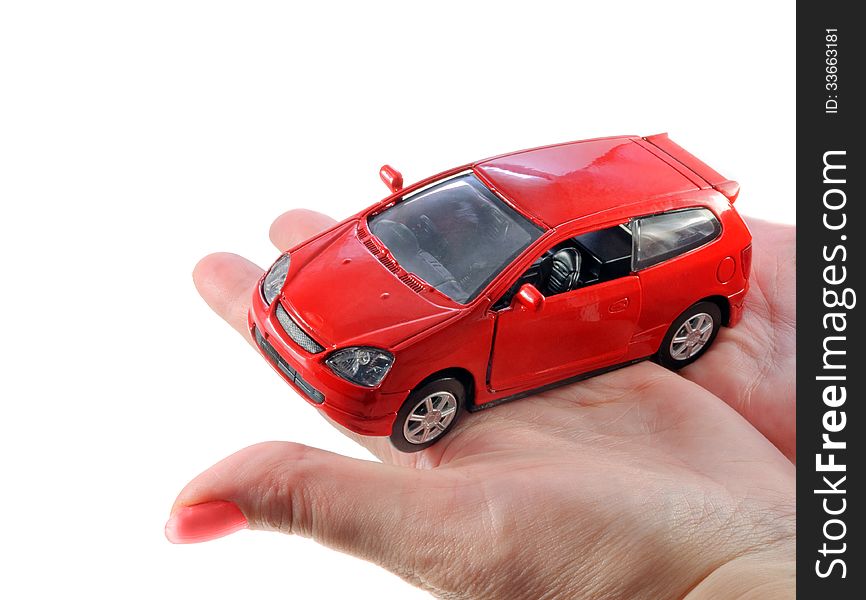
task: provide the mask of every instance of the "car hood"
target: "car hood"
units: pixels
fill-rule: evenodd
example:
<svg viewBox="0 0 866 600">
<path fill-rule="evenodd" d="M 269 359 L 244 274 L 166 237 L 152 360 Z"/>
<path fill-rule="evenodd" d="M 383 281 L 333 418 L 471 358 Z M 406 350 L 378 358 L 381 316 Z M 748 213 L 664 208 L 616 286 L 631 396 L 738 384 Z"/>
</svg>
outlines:
<svg viewBox="0 0 866 600">
<path fill-rule="evenodd" d="M 292 251 L 290 268 L 281 299 L 285 308 L 314 339 L 327 348 L 354 345 L 366 345 L 388 349 L 417 334 L 459 314 L 462 310 L 456 305 L 448 305 L 448 301 L 435 292 L 417 292 L 411 289 L 381 263 L 361 242 L 357 233 L 357 219 L 339 226 Z"/>
</svg>

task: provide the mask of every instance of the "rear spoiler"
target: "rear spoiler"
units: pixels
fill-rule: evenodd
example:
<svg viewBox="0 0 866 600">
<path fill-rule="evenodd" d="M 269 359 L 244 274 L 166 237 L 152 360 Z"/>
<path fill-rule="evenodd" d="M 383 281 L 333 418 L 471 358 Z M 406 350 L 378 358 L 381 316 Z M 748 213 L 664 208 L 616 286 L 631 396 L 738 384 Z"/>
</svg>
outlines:
<svg viewBox="0 0 866 600">
<path fill-rule="evenodd" d="M 741 188 L 737 182 L 725 178 L 705 163 L 684 149 L 669 138 L 666 132 L 642 138 L 672 158 L 692 172 L 698 177 L 706 182 L 708 186 L 714 188 L 727 198 L 731 203 L 735 202 Z"/>
</svg>

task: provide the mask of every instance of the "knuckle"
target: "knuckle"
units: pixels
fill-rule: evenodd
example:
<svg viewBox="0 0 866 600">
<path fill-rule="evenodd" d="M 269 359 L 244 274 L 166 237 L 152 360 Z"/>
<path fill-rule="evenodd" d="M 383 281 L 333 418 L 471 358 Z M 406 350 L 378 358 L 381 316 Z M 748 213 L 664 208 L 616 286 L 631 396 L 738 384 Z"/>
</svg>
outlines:
<svg viewBox="0 0 866 600">
<path fill-rule="evenodd" d="M 312 519 L 311 495 L 307 489 L 310 482 L 310 475 L 315 470 L 313 465 L 317 460 L 315 451 L 300 444 L 281 442 L 266 442 L 252 447 L 264 455 L 259 470 L 256 489 L 252 497 L 254 505 L 251 510 L 257 517 L 258 524 L 261 528 L 309 537 Z"/>
</svg>

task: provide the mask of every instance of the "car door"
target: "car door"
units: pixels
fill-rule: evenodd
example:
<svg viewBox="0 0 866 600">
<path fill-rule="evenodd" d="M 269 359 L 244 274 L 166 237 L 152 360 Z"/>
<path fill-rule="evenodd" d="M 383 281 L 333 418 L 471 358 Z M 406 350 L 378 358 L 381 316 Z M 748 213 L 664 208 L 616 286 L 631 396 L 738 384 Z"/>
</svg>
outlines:
<svg viewBox="0 0 866 600">
<path fill-rule="evenodd" d="M 613 364 L 626 353 L 639 316 L 641 303 L 639 278 L 633 274 L 621 278 L 545 298 L 540 308 L 535 311 L 516 302 L 497 313 L 490 372 L 490 386 L 496 391 L 536 384 L 540 386 L 581 373 Z"/>
</svg>

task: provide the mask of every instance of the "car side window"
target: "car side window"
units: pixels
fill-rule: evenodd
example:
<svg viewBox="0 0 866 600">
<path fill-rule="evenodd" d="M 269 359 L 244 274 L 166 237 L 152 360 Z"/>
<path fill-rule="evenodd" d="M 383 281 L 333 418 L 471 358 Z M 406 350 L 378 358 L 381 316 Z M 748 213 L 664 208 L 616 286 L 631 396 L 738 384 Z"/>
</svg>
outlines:
<svg viewBox="0 0 866 600">
<path fill-rule="evenodd" d="M 699 247 L 717 238 L 721 232 L 721 225 L 713 213 L 705 208 L 693 208 L 637 218 L 632 221 L 632 227 L 634 242 L 633 262 L 632 267 L 635 271 L 649 267 Z"/>
<path fill-rule="evenodd" d="M 546 297 L 556 296 L 579 288 L 618 278 L 630 274 L 633 247 L 631 230 L 626 225 L 618 225 L 578 235 L 561 242 L 549 249 L 531 265 L 528 269 L 493 306 L 494 311 L 506 308 L 522 285 L 530 283 L 534 286 Z"/>
</svg>

